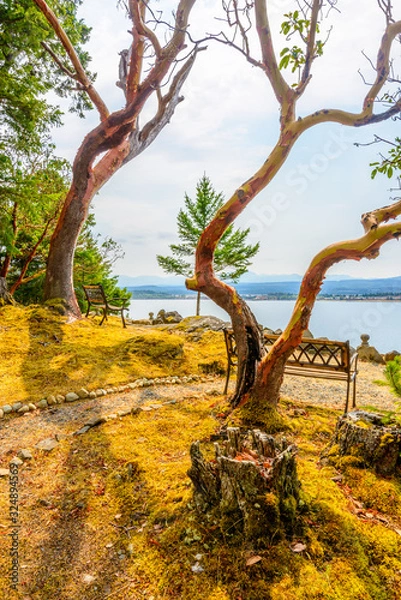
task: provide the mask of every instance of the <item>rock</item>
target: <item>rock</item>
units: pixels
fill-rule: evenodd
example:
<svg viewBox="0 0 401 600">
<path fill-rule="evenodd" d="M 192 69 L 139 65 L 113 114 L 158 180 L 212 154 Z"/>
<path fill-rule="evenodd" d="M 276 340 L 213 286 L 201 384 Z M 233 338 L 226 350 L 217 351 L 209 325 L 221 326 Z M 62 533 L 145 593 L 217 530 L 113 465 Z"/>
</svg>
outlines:
<svg viewBox="0 0 401 600">
<path fill-rule="evenodd" d="M 123 417 L 128 415 L 131 414 L 131 409 L 129 408 L 127 409 L 125 409 L 118 412 L 118 417 Z"/>
<path fill-rule="evenodd" d="M 79 399 L 79 395 L 73 392 L 70 392 L 66 394 L 65 398 L 66 402 L 71 402 L 75 401 Z"/>
<path fill-rule="evenodd" d="M 118 418 L 118 415 L 115 413 L 114 413 L 107 415 L 106 420 L 106 421 L 113 420 L 114 420 Z"/>
<path fill-rule="evenodd" d="M 106 417 L 102 416 L 96 416 L 92 417 L 86 421 L 85 420 L 85 425 L 89 426 L 90 427 L 94 427 L 103 423 L 106 421 Z"/>
<path fill-rule="evenodd" d="M 84 426 L 77 431 L 73 433 L 75 434 L 73 435 L 80 435 L 84 434 L 92 428 L 88 425 L 86 425 Z"/>
<path fill-rule="evenodd" d="M 17 412 L 20 414 L 24 414 L 30 411 L 30 409 L 28 405 L 23 405 Z"/>
<path fill-rule="evenodd" d="M 57 440 L 54 438 L 47 438 L 35 444 L 35 448 L 36 448 L 45 452 L 49 452 L 56 448 L 58 444 Z"/>
<path fill-rule="evenodd" d="M 46 399 L 49 406 L 57 404 L 57 401 L 54 395 L 51 395 L 46 398 L 48 399 Z"/>
<path fill-rule="evenodd" d="M 81 388 L 77 393 L 80 398 L 83 399 L 88 397 L 89 396 L 89 392 L 84 388 Z"/>
<path fill-rule="evenodd" d="M 23 461 L 27 460 L 31 460 L 33 457 L 30 451 L 26 449 L 20 449 L 17 454 L 18 457 Z"/>
<path fill-rule="evenodd" d="M 374 363 L 384 364 L 384 360 L 382 356 L 375 347 L 369 345 L 370 336 L 366 334 L 362 334 L 360 337 L 362 342 L 360 346 L 359 345 L 357 349 L 359 360 L 370 362 L 376 362 Z"/>
<path fill-rule="evenodd" d="M 89 394 L 89 398 L 93 399 L 96 398 L 97 395 L 96 392 L 92 391 Z"/>
<path fill-rule="evenodd" d="M 22 402 L 17 402 L 12 405 L 12 411 L 14 412 L 18 412 L 18 411 L 22 406 Z"/>
<path fill-rule="evenodd" d="M 85 585 L 89 585 L 93 583 L 96 579 L 96 577 L 92 575 L 88 574 L 86 574 L 82 576 L 82 581 Z"/>
<path fill-rule="evenodd" d="M 7 404 L 2 406 L 2 410 L 4 414 L 8 414 L 12 412 L 12 410 L 13 410 L 11 405 L 10 405 Z"/>
<path fill-rule="evenodd" d="M 137 386 L 137 382 L 134 382 L 129 384 L 128 383 L 128 387 L 131 389 L 135 389 Z"/>
<path fill-rule="evenodd" d="M 11 459 L 10 464 L 14 465 L 19 467 L 23 465 L 23 460 L 17 456 L 16 456 Z"/>
<path fill-rule="evenodd" d="M 106 396 L 108 392 L 104 389 L 101 389 L 102 395 L 105 396 Z"/>
<path fill-rule="evenodd" d="M 140 414 L 142 411 L 141 407 L 133 407 L 131 410 L 131 414 L 135 416 L 136 415 Z"/>
<path fill-rule="evenodd" d="M 41 409 L 47 408 L 48 406 L 47 401 L 46 399 L 42 399 L 37 403 L 37 407 Z"/>
<path fill-rule="evenodd" d="M 10 473 L 9 469 L 4 468 L 0 468 L 0 477 L 7 477 L 11 474 Z"/>
<path fill-rule="evenodd" d="M 205 316 L 201 317 L 188 317 L 183 319 L 182 323 L 185 327 L 189 334 L 200 330 L 205 330 L 220 331 L 226 328 L 231 328 L 231 324 L 229 322 L 225 322 L 218 318 L 213 316 Z"/>
<path fill-rule="evenodd" d="M 400 356 L 400 354 L 398 351 L 394 350 L 390 352 L 389 352 L 384 355 L 384 358 L 385 362 L 386 362 L 394 360 L 396 356 Z"/>
<path fill-rule="evenodd" d="M 37 409 L 37 406 L 35 404 L 31 403 L 28 404 L 30 410 L 32 411 Z"/>
<path fill-rule="evenodd" d="M 0 419 L 3 419 L 4 417 L 4 412 L 1 408 L 0 410 Z"/>
<path fill-rule="evenodd" d="M 163 309 L 158 312 L 155 322 L 160 323 L 167 323 L 165 324 L 180 323 L 183 319 L 183 318 L 177 311 L 173 311 L 167 312 Z"/>
</svg>

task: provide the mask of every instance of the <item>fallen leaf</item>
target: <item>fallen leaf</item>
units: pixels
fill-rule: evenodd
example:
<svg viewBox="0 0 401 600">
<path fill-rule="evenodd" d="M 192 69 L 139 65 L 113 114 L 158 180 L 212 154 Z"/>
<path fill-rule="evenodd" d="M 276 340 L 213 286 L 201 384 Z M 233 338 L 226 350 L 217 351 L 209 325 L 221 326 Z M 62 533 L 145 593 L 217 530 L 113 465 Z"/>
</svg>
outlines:
<svg viewBox="0 0 401 600">
<path fill-rule="evenodd" d="M 300 553 L 307 549 L 305 544 L 301 542 L 298 542 L 291 546 L 291 550 L 296 553 Z"/>
<path fill-rule="evenodd" d="M 251 566 L 257 563 L 262 560 L 262 557 L 258 555 L 255 555 L 246 560 L 246 566 Z"/>
</svg>

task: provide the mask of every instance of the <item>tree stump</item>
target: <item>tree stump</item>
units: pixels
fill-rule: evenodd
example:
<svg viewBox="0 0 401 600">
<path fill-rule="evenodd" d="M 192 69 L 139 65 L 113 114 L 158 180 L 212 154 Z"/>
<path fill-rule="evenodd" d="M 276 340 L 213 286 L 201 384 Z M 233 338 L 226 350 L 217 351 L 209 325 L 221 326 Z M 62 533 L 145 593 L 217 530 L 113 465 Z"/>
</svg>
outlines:
<svg viewBox="0 0 401 600">
<path fill-rule="evenodd" d="M 323 458 L 335 463 L 339 466 L 348 462 L 357 466 L 372 468 L 379 474 L 385 476 L 392 475 L 400 464 L 401 440 L 401 428 L 397 426 L 388 426 L 383 423 L 383 415 L 376 414 L 363 411 L 353 411 L 339 418 L 334 436 L 329 446 L 323 453 Z M 348 456 L 351 460 L 342 460 Z"/>
<path fill-rule="evenodd" d="M 249 431 L 241 436 L 239 428 L 227 428 L 227 438 L 222 447 L 215 443 L 215 460 L 207 461 L 201 452 L 199 442 L 192 443 L 190 451 L 192 465 L 188 473 L 194 485 L 194 499 L 198 508 L 205 512 L 217 511 L 223 529 L 240 531 L 247 540 L 264 539 L 269 540 L 278 534 L 291 534 L 295 526 L 299 497 L 300 484 L 297 475 L 295 456 L 297 449 L 283 438 L 275 438 L 258 430 Z"/>
<path fill-rule="evenodd" d="M 4 277 L 0 277 L 0 307 L 6 305 L 15 305 L 15 302 L 8 290 L 6 279 Z"/>
</svg>

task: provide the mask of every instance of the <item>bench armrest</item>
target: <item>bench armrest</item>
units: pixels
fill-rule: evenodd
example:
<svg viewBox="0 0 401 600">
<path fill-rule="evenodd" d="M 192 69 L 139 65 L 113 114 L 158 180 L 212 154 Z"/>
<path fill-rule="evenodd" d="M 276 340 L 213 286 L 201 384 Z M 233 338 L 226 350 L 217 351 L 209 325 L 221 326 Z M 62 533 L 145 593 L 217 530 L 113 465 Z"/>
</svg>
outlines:
<svg viewBox="0 0 401 600">
<path fill-rule="evenodd" d="M 355 352 L 352 356 L 350 362 L 350 369 L 354 366 L 355 371 L 356 370 L 358 359 L 358 352 Z"/>
</svg>

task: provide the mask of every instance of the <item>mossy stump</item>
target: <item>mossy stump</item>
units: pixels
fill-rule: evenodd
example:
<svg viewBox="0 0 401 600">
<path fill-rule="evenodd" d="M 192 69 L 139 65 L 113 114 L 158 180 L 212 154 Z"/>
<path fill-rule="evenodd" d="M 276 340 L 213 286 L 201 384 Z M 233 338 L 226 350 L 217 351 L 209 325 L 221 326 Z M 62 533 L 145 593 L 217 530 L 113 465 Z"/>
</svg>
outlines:
<svg viewBox="0 0 401 600">
<path fill-rule="evenodd" d="M 192 465 L 188 473 L 194 485 L 194 499 L 198 508 L 204 512 L 212 512 L 219 518 L 222 529 L 226 531 L 240 531 L 247 540 L 258 540 L 270 543 L 273 537 L 292 534 L 295 526 L 298 506 L 300 485 L 297 475 L 295 455 L 297 450 L 282 437 L 274 437 L 258 430 L 252 430 L 241 436 L 239 428 L 227 428 L 227 438 L 221 446 L 215 443 L 215 459 L 210 461 L 205 459 L 200 449 L 200 443 L 196 442 L 191 445 L 190 454 Z"/>
<path fill-rule="evenodd" d="M 335 463 L 338 467 L 348 462 L 344 458 L 349 457 L 354 465 L 374 469 L 378 474 L 386 476 L 394 474 L 401 461 L 400 457 L 401 447 L 401 428 L 394 426 L 388 426 L 383 423 L 384 416 L 363 411 L 353 411 L 339 418 L 334 436 L 329 446 L 324 452 L 322 458 Z"/>
</svg>

